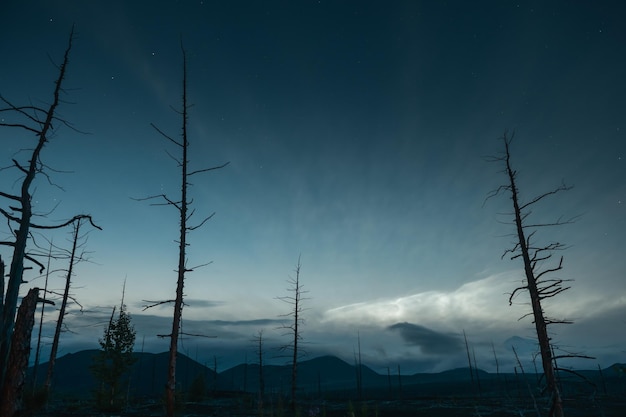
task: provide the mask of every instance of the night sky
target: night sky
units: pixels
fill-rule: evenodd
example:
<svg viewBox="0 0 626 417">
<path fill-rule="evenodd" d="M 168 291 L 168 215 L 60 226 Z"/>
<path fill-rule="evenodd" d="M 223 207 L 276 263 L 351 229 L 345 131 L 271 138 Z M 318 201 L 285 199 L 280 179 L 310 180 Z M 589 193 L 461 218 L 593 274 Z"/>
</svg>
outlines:
<svg viewBox="0 0 626 417">
<path fill-rule="evenodd" d="M 559 277 L 573 280 L 572 289 L 545 304 L 548 316 L 572 319 L 576 324 L 554 327 L 554 343 L 598 359 L 568 364 L 591 369 L 624 360 L 626 299 L 624 243 L 626 232 L 626 25 L 626 7 L 621 2 L 403 1 L 187 1 L 8 1 L 0 14 L 0 94 L 17 104 L 49 103 L 72 23 L 76 31 L 60 114 L 87 135 L 60 125 L 41 155 L 46 164 L 59 172 L 49 171 L 56 188 L 40 177 L 33 198 L 37 213 L 53 212 L 41 222 L 64 220 L 78 213 L 90 213 L 103 230 L 89 232 L 86 247 L 92 262 L 77 265 L 72 292 L 84 307 L 82 314 L 74 304 L 66 320 L 73 333 L 63 333 L 59 354 L 96 347 L 113 304 L 118 305 L 126 278 L 126 303 L 137 328 L 137 350 L 167 351 L 169 341 L 155 336 L 170 333 L 172 305 L 142 311 L 143 301 L 174 298 L 177 260 L 178 214 L 172 207 L 152 206 L 134 199 L 162 193 L 178 199 L 179 171 L 167 152 L 177 152 L 149 123 L 173 136 L 179 135 L 182 85 L 181 38 L 187 52 L 191 170 L 229 163 L 226 168 L 194 177 L 190 192 L 198 221 L 215 211 L 213 219 L 189 235 L 189 266 L 212 263 L 187 275 L 184 331 L 218 337 L 185 339 L 180 349 L 203 363 L 216 357 L 222 370 L 255 355 L 251 339 L 262 329 L 268 351 L 286 342 L 279 327 L 290 307 L 276 298 L 285 296 L 299 256 L 302 263 L 300 278 L 308 297 L 302 334 L 310 357 L 329 352 L 351 362 L 360 334 L 363 361 L 378 371 L 401 364 L 404 372 L 438 371 L 467 364 L 462 336 L 464 329 L 482 369 L 495 370 L 490 343 L 498 350 L 501 367 L 513 368 L 512 344 L 529 360 L 534 349 L 531 319 L 517 320 L 530 310 L 524 294 L 510 307 L 507 294 L 523 282 L 522 261 L 500 257 L 513 241 L 509 197 L 485 200 L 490 191 L 507 181 L 499 166 L 486 160 L 501 151 L 504 131 L 516 132 L 511 151 L 522 197 L 528 199 L 566 183 L 575 187 L 536 206 L 533 215 L 538 223 L 581 214 L 576 224 L 538 231 L 538 242 L 560 241 L 569 245 Z M 11 158 L 24 160 L 36 138 L 3 128 L 0 166 L 11 166 Z M 17 192 L 19 171 L 2 170 L 0 184 L 4 192 Z M 44 281 L 31 270 L 21 292 Z M 55 233 L 54 242 L 69 248 L 69 233 Z M 51 275 L 52 288 L 63 288 L 61 274 Z M 44 334 L 52 333 L 55 315 L 49 315 Z M 0 247 L 3 259 L 10 259 L 10 250 Z M 0 238 L 10 239 L 5 223 Z"/>
</svg>

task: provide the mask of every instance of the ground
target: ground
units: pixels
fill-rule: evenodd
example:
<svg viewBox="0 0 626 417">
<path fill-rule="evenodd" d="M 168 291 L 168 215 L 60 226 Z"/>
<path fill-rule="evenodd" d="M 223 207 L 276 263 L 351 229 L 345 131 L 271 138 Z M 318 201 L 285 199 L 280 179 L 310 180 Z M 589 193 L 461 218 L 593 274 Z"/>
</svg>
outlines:
<svg viewBox="0 0 626 417">
<path fill-rule="evenodd" d="M 420 417 L 424 416 L 451 417 L 472 416 L 481 417 L 546 416 L 545 401 L 538 401 L 536 409 L 532 399 L 492 398 L 428 398 L 386 401 L 353 401 L 349 400 L 317 401 L 310 401 L 300 404 L 295 414 L 288 411 L 286 406 L 280 402 L 266 401 L 262 415 L 250 397 L 214 399 L 198 403 L 187 403 L 182 405 L 178 416 L 185 417 L 211 416 L 216 417 L 393 417 Z M 105 413 L 91 409 L 85 404 L 53 404 L 48 411 L 28 415 L 35 417 L 110 417 L 116 416 L 137 417 L 161 417 L 163 413 L 163 406 L 155 402 L 127 408 L 128 410 L 116 413 Z M 626 406 L 626 397 L 598 397 L 583 397 L 567 400 L 565 404 L 566 416 L 571 417 L 622 417 Z"/>
</svg>

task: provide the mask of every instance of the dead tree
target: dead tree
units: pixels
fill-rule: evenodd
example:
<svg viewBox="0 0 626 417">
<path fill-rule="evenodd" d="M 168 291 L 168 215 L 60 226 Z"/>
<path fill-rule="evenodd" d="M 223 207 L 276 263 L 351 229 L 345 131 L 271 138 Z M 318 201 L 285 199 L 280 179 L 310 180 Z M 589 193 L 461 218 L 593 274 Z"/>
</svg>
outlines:
<svg viewBox="0 0 626 417">
<path fill-rule="evenodd" d="M 291 342 L 280 347 L 281 351 L 288 352 L 291 359 L 291 396 L 290 403 L 292 411 L 296 412 L 297 374 L 297 366 L 299 358 L 305 355 L 305 352 L 300 345 L 302 339 L 301 326 L 304 322 L 302 315 L 304 310 L 302 302 L 308 299 L 302 296 L 309 291 L 304 291 L 299 278 L 301 266 L 301 260 L 299 256 L 295 271 L 295 277 L 288 279 L 289 286 L 288 291 L 290 295 L 277 298 L 291 306 L 290 312 L 281 316 L 291 318 L 290 323 L 284 325 L 279 328 L 286 331 L 285 336 L 289 336 Z"/>
<path fill-rule="evenodd" d="M 355 354 L 355 359 L 356 381 L 357 393 L 359 401 L 363 401 L 363 371 L 362 373 L 363 368 L 361 355 L 361 351 L 360 332 L 357 332 L 357 339 L 358 357 L 356 352 Z"/>
<path fill-rule="evenodd" d="M 75 298 L 70 296 L 71 281 L 74 274 L 74 269 L 77 264 L 85 259 L 86 252 L 82 250 L 85 243 L 84 239 L 85 235 L 80 235 L 81 221 L 83 219 L 79 219 L 73 224 L 72 239 L 72 247 L 69 253 L 68 269 L 66 271 L 64 291 L 62 296 L 60 308 L 53 339 L 44 387 L 47 396 L 50 391 L 56 358 L 61 334 L 63 327 L 63 323 L 67 308 L 68 301 L 73 301 L 81 307 L 77 302 Z"/>
<path fill-rule="evenodd" d="M 517 171 L 512 168 L 510 146 L 514 135 L 509 136 L 505 133 L 503 137 L 504 153 L 489 160 L 504 164 L 503 171 L 507 178 L 507 182 L 490 193 L 487 198 L 494 197 L 503 193 L 509 194 L 513 205 L 512 215 L 514 219 L 512 223 L 515 227 L 515 241 L 512 248 L 505 251 L 502 257 L 508 256 L 512 259 L 522 259 L 525 275 L 524 285 L 514 289 L 509 298 L 509 304 L 512 304 L 515 297 L 518 293 L 526 291 L 529 295 L 532 311 L 521 318 L 532 316 L 537 336 L 545 379 L 547 391 L 551 397 L 550 416 L 560 417 L 564 416 L 561 394 L 559 388 L 555 362 L 557 357 L 553 356 L 551 339 L 548 330 L 548 325 L 558 323 L 570 323 L 569 321 L 550 318 L 546 315 L 542 304 L 544 300 L 554 297 L 570 288 L 565 283 L 572 280 L 553 278 L 549 274 L 562 270 L 563 264 L 562 255 L 555 265 L 545 266 L 551 260 L 554 253 L 566 249 L 565 245 L 559 242 L 554 242 L 542 245 L 535 242 L 535 237 L 537 230 L 548 227 L 569 224 L 575 221 L 576 217 L 565 219 L 561 218 L 549 223 L 533 223 L 529 218 L 535 205 L 548 197 L 572 188 L 563 184 L 549 191 L 539 195 L 525 202 L 521 201 L 519 189 L 517 183 Z M 570 357 L 575 356 L 568 354 L 559 357 Z"/>
<path fill-rule="evenodd" d="M 194 214 L 194 210 L 189 211 L 192 202 L 188 196 L 188 189 L 190 185 L 190 178 L 198 174 L 223 168 L 229 163 L 203 169 L 189 170 L 189 163 L 188 152 L 189 148 L 188 129 L 188 111 L 190 107 L 187 100 L 187 84 L 186 53 L 181 41 L 182 60 L 183 64 L 182 87 L 182 108 L 179 113 L 182 117 L 182 129 L 181 138 L 177 140 L 165 133 L 152 123 L 151 125 L 157 132 L 180 150 L 181 156 L 176 158 L 168 153 L 176 162 L 181 171 L 181 194 L 179 199 L 174 199 L 164 194 L 156 195 L 137 200 L 160 200 L 156 205 L 174 207 L 178 213 L 180 225 L 179 232 L 179 252 L 177 274 L 176 296 L 174 300 L 152 302 L 143 309 L 173 302 L 174 306 L 172 329 L 170 334 L 161 336 L 170 338 L 168 370 L 166 389 L 166 413 L 168 417 L 173 417 L 175 412 L 176 364 L 178 340 L 182 334 L 181 327 L 183 306 L 185 274 L 203 265 L 191 268 L 187 266 L 186 249 L 188 245 L 187 240 L 188 233 L 203 226 L 215 213 L 211 214 L 195 225 L 189 225 L 189 221 Z"/>
<path fill-rule="evenodd" d="M 35 349 L 35 359 L 33 367 L 33 387 L 32 385 L 34 395 L 37 385 L 38 371 L 40 358 L 41 348 L 41 339 L 43 328 L 43 324 L 45 309 L 47 298 L 48 282 L 50 271 L 50 264 L 52 257 L 52 249 L 53 245 L 51 240 L 49 247 L 47 261 L 45 278 L 43 296 L 43 301 L 40 314 L 36 348 Z"/>
<path fill-rule="evenodd" d="M 5 375 L 5 382 L 0 393 L 0 415 L 7 417 L 12 417 L 19 414 L 22 390 L 24 385 L 26 372 L 29 360 L 31 335 L 34 324 L 34 315 L 38 298 L 39 289 L 33 287 L 23 299 L 18 311 L 16 324 L 14 328 L 13 340 L 9 357 L 9 365 Z"/>
<path fill-rule="evenodd" d="M 14 237 L 14 241 L 4 241 L 0 244 L 12 247 L 13 251 L 6 290 L 2 282 L 3 295 L 0 299 L 0 390 L 3 385 L 8 366 L 15 323 L 17 304 L 25 270 L 24 261 L 28 260 L 36 264 L 43 272 L 44 266 L 27 252 L 27 246 L 32 229 L 56 229 L 64 227 L 79 219 L 88 219 L 91 223 L 91 216 L 82 214 L 62 223 L 54 225 L 44 225 L 33 222 L 33 212 L 31 188 L 37 176 L 42 176 L 51 181 L 42 158 L 42 151 L 59 125 L 76 130 L 69 122 L 57 116 L 56 111 L 61 102 L 61 95 L 64 91 L 63 85 L 66 75 L 74 33 L 72 28 L 62 62 L 58 68 L 59 73 L 56 79 L 51 103 L 46 107 L 30 104 L 23 106 L 16 105 L 0 94 L 0 102 L 6 107 L 0 108 L 1 118 L 0 126 L 30 134 L 34 134 L 37 138 L 35 146 L 29 150 L 29 159 L 24 163 L 13 158 L 9 167 L 18 171 L 21 176 L 19 195 L 0 191 L 0 197 L 9 201 L 8 210 L 0 208 L 0 213 L 8 220 Z"/>
<path fill-rule="evenodd" d="M 472 387 L 474 384 L 474 372 L 470 355 L 469 345 L 465 331 L 464 329 L 463 331 L 464 338 L 465 344 L 467 357 L 469 370 L 471 382 Z"/>
<path fill-rule="evenodd" d="M 261 416 L 263 414 L 263 403 L 265 395 L 265 386 L 263 364 L 264 363 L 263 358 L 264 351 L 263 344 L 263 331 L 259 330 L 257 335 L 252 339 L 256 346 L 256 354 L 257 352 L 259 370 L 258 377 L 259 386 L 258 397 L 258 410 Z"/>
</svg>

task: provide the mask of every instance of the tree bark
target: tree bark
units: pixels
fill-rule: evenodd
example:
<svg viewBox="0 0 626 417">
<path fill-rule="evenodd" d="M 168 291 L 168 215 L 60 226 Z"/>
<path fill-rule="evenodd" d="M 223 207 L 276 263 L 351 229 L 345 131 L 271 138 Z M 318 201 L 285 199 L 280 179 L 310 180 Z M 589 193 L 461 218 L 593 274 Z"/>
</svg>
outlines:
<svg viewBox="0 0 626 417">
<path fill-rule="evenodd" d="M 167 381 L 165 389 L 166 409 L 166 416 L 174 417 L 175 409 L 176 369 L 178 339 L 181 332 L 181 323 L 184 304 L 184 284 L 186 272 L 191 272 L 194 268 L 187 268 L 186 261 L 187 233 L 200 227 L 214 215 L 209 216 L 197 225 L 189 227 L 188 222 L 195 212 L 188 207 L 193 203 L 188 198 L 189 176 L 218 169 L 225 167 L 228 163 L 218 166 L 190 171 L 188 169 L 188 149 L 189 145 L 187 123 L 189 106 L 187 102 L 187 86 L 186 53 L 181 41 L 181 47 L 183 58 L 182 109 L 179 113 L 182 117 L 182 132 L 180 141 L 173 138 L 164 133 L 153 124 L 152 125 L 160 134 L 180 148 L 182 152 L 181 159 L 174 158 L 181 169 L 181 199 L 172 200 L 163 194 L 146 198 L 161 198 L 166 202 L 162 205 L 174 206 L 178 211 L 180 221 L 179 250 L 176 291 L 171 334 L 163 337 L 170 337 L 170 344 Z M 172 301 L 168 300 L 163 302 L 156 302 L 155 306 Z"/>
<path fill-rule="evenodd" d="M 66 283 L 58 317 L 49 360 L 47 374 L 44 386 L 47 395 L 49 395 L 56 358 L 63 321 L 65 315 L 73 271 L 73 267 L 75 262 L 77 245 L 81 222 L 80 218 L 74 226 L 73 244 L 70 258 L 69 267 L 67 272 Z"/>
<path fill-rule="evenodd" d="M 187 223 L 188 217 L 187 213 L 188 209 L 187 192 L 188 163 L 187 114 L 187 98 L 186 75 L 187 77 L 185 52 L 183 48 L 183 74 L 182 137 L 181 187 L 180 220 L 179 255 L 176 293 L 170 342 L 167 385 L 166 386 L 166 411 L 168 417 L 173 417 L 175 412 L 176 365 L 177 353 L 177 346 L 180 329 L 180 325 L 182 317 L 184 289 L 186 252 Z"/>
<path fill-rule="evenodd" d="M 31 154 L 27 169 L 14 161 L 17 167 L 23 171 L 25 175 L 21 185 L 19 200 L 21 206 L 19 210 L 21 214 L 12 256 L 6 293 L 3 301 L 0 334 L 0 381 L 2 381 L 9 365 L 8 360 L 15 323 L 15 314 L 20 287 L 23 280 L 24 262 L 31 223 L 32 212 L 30 187 L 40 170 L 39 164 L 41 151 L 48 140 L 48 134 L 52 129 L 52 122 L 55 118 L 55 111 L 60 102 L 60 96 L 69 58 L 69 54 L 72 47 L 73 33 L 73 27 L 65 53 L 64 59 L 59 69 L 59 75 L 55 83 L 54 98 L 46 113 L 45 121 L 41 123 L 41 128 L 36 130 L 39 139 Z"/>
<path fill-rule="evenodd" d="M 21 397 L 29 361 L 31 336 L 34 323 L 34 315 L 39 292 L 39 288 L 32 288 L 23 299 L 18 311 L 12 338 L 11 349 L 9 355 L 9 359 L 1 394 L 0 409 L 0 416 L 7 417 L 11 417 L 16 416 L 20 408 Z"/>
<path fill-rule="evenodd" d="M 520 207 L 517 188 L 515 180 L 515 173 L 510 164 L 510 155 L 508 142 L 505 137 L 506 161 L 506 169 L 510 184 L 511 197 L 513 202 L 515 221 L 520 251 L 522 255 L 527 283 L 527 288 L 530 296 L 533 315 L 542 361 L 543 370 L 545 375 L 548 389 L 552 396 L 552 406 L 550 415 L 556 417 L 563 417 L 564 415 L 560 393 L 553 364 L 552 352 L 550 340 L 547 330 L 547 325 L 541 303 L 541 299 L 534 271 L 533 270 L 531 259 L 524 230 L 523 219 Z"/>
</svg>

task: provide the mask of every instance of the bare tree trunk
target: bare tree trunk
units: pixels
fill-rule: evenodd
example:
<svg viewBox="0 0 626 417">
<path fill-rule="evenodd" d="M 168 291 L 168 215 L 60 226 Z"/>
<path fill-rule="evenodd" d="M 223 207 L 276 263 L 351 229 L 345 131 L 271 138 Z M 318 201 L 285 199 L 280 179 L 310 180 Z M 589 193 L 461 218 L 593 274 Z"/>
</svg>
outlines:
<svg viewBox="0 0 626 417">
<path fill-rule="evenodd" d="M 175 207 L 179 213 L 180 229 L 176 292 L 171 333 L 162 337 L 170 337 L 170 343 L 167 380 L 165 391 L 166 405 L 166 413 L 167 417 L 173 417 L 175 412 L 176 367 L 178 340 L 181 334 L 181 325 L 184 302 L 184 284 L 186 272 L 190 272 L 194 269 L 186 266 L 187 233 L 200 227 L 214 215 L 212 214 L 196 225 L 191 226 L 187 223 L 193 215 L 193 210 L 189 213 L 189 207 L 191 203 L 188 198 L 188 192 L 189 178 L 193 175 L 218 169 L 225 167 L 228 163 L 218 166 L 190 171 L 188 169 L 188 150 L 189 144 L 187 128 L 188 112 L 189 106 L 187 102 L 187 84 L 186 53 L 181 41 L 181 48 L 183 57 L 182 108 L 180 113 L 182 117 L 182 136 L 180 140 L 176 140 L 164 133 L 153 124 L 153 128 L 164 137 L 181 149 L 182 153 L 181 159 L 175 158 L 181 170 L 181 199 L 172 200 L 163 194 L 142 199 L 142 200 L 160 198 L 166 201 L 161 205 L 167 205 Z M 155 302 L 153 306 L 147 306 L 143 309 L 170 302 L 173 300 Z"/>
<path fill-rule="evenodd" d="M 358 343 L 358 350 L 357 373 L 357 383 L 358 397 L 359 401 L 363 401 L 363 396 L 362 373 L 362 367 L 361 350 L 360 333 L 359 331 L 357 335 Z"/>
<path fill-rule="evenodd" d="M 471 384 L 473 387 L 474 381 L 474 373 L 471 360 L 469 346 L 465 330 L 463 330 L 464 339 L 465 343 L 467 357 L 469 370 L 471 379 Z"/>
<path fill-rule="evenodd" d="M 402 398 L 402 382 L 401 369 L 400 364 L 397 365 L 398 377 L 398 399 L 401 400 Z"/>
<path fill-rule="evenodd" d="M 54 369 L 61 331 L 68 301 L 72 275 L 76 257 L 77 244 L 79 237 L 81 221 L 80 218 L 74 226 L 73 240 L 72 247 L 66 279 L 65 287 L 58 317 L 49 360 L 46 380 L 44 384 L 46 395 L 49 395 Z"/>
<path fill-rule="evenodd" d="M 560 417 L 564 416 L 562 405 L 562 401 L 553 365 L 552 351 L 549 337 L 547 329 L 547 324 L 541 304 L 541 299 L 529 251 L 527 238 L 525 234 L 522 215 L 518 197 L 518 192 L 515 180 L 515 173 L 512 168 L 510 162 L 509 143 L 505 137 L 506 163 L 506 169 L 510 184 L 510 189 L 514 210 L 515 222 L 518 239 L 519 247 L 523 260 L 526 279 L 526 287 L 530 296 L 535 327 L 541 354 L 543 370 L 546 378 L 548 389 L 552 396 L 552 408 L 550 414 L 551 416 Z"/>
<path fill-rule="evenodd" d="M 542 300 L 556 296 L 570 288 L 563 285 L 566 280 L 559 278 L 544 278 L 546 274 L 553 273 L 562 269 L 563 256 L 556 266 L 550 267 L 545 266 L 555 251 L 564 250 L 564 245 L 558 242 L 554 242 L 544 245 L 537 245 L 532 241 L 537 229 L 573 223 L 577 216 L 564 221 L 560 218 L 553 222 L 532 224 L 528 219 L 532 206 L 547 197 L 562 191 L 566 191 L 572 188 L 562 185 L 522 203 L 516 181 L 516 171 L 512 168 L 511 161 L 510 146 L 513 136 L 509 138 L 506 133 L 503 137 L 504 149 L 503 155 L 491 158 L 491 161 L 503 163 L 506 176 L 508 181 L 489 194 L 487 198 L 496 196 L 503 192 L 509 193 L 512 201 L 516 241 L 513 248 L 506 250 L 502 256 L 510 254 L 512 259 L 521 258 L 524 266 L 525 284 L 513 290 L 509 298 L 509 305 L 518 292 L 527 290 L 531 303 L 531 313 L 526 315 L 532 315 L 541 356 L 543 371 L 546 378 L 547 390 L 551 397 L 550 416 L 560 417 L 564 416 L 561 394 L 558 383 L 557 367 L 554 361 L 558 358 L 567 357 L 587 357 L 582 355 L 570 354 L 555 356 L 552 351 L 553 347 L 548 332 L 547 325 L 557 323 L 572 323 L 565 320 L 546 319 L 542 306 Z"/>
<path fill-rule="evenodd" d="M 2 309 L 1 308 L 4 304 L 4 297 L 5 277 L 5 264 L 3 260 L 2 261 L 2 257 L 0 254 L 0 310 Z"/>
<path fill-rule="evenodd" d="M 9 360 L 1 393 L 0 410 L 0 415 L 4 417 L 12 417 L 18 414 L 25 377 L 29 359 L 31 335 L 34 324 L 34 315 L 38 298 L 39 288 L 32 288 L 23 299 L 18 311 L 13 334 L 13 339 L 9 356 Z"/>
<path fill-rule="evenodd" d="M 45 308 L 47 296 L 48 281 L 50 269 L 50 263 L 52 256 L 52 242 L 50 242 L 50 247 L 48 255 L 48 259 L 46 268 L 46 272 L 44 288 L 43 301 L 40 316 L 35 357 L 33 368 L 33 393 L 35 392 L 37 384 L 38 371 L 40 355 L 41 347 L 41 340 Z"/>
<path fill-rule="evenodd" d="M 299 278 L 301 266 L 301 259 L 300 255 L 295 269 L 295 278 L 291 278 L 287 281 L 291 286 L 287 289 L 292 295 L 282 297 L 278 297 L 278 299 L 290 305 L 291 309 L 289 313 L 281 315 L 285 317 L 291 317 L 290 323 L 279 327 L 286 330 L 285 336 L 290 336 L 290 341 L 288 344 L 281 346 L 280 350 L 291 352 L 291 389 L 290 408 L 294 413 L 296 409 L 297 381 L 297 368 L 298 360 L 303 353 L 299 342 L 302 337 L 301 332 L 300 325 L 303 321 L 302 315 L 303 309 L 302 302 L 307 299 L 302 296 L 307 292 L 300 283 Z"/>
<path fill-rule="evenodd" d="M 493 341 L 492 340 L 491 345 L 493 354 L 496 367 L 496 372 L 497 378 L 499 381 L 499 375 L 500 377 L 499 370 L 499 363 L 495 348 Z"/>
<path fill-rule="evenodd" d="M 299 329 L 301 308 L 300 307 L 300 286 L 299 282 L 300 262 L 299 260 L 296 269 L 296 288 L 294 310 L 294 324 L 293 341 L 292 364 L 291 387 L 291 408 L 295 413 L 296 407 L 297 379 L 298 349 L 298 344 L 300 336 Z"/>
<path fill-rule="evenodd" d="M 180 219 L 179 253 L 177 282 L 173 316 L 172 329 L 170 337 L 170 343 L 168 367 L 168 373 L 166 389 L 166 411 L 168 417 L 173 417 L 175 412 L 176 367 L 177 351 L 177 346 L 182 316 L 183 304 L 183 293 L 185 276 L 186 246 L 188 210 L 187 190 L 188 162 L 187 114 L 188 107 L 187 102 L 187 94 L 186 77 L 187 77 L 185 52 L 183 48 L 183 72 L 182 139 L 181 190 L 181 196 L 179 209 Z"/>
<path fill-rule="evenodd" d="M 258 332 L 258 335 L 255 340 L 257 343 L 257 349 L 259 369 L 258 377 L 259 379 L 258 404 L 258 409 L 260 414 L 263 415 L 263 410 L 264 404 L 263 404 L 265 393 L 265 386 L 263 366 L 263 334 L 262 330 Z"/>
<path fill-rule="evenodd" d="M 478 369 L 476 359 L 474 347 L 472 347 L 472 352 L 474 367 L 474 372 L 476 376 L 476 378 L 478 390 L 479 397 L 482 397 L 482 390 L 479 373 L 478 374 Z"/>
<path fill-rule="evenodd" d="M 30 153 L 28 161 L 23 164 L 13 159 L 13 167 L 23 174 L 19 196 L 0 191 L 0 196 L 11 201 L 10 211 L 0 208 L 0 213 L 15 227 L 11 226 L 15 236 L 15 242 L 0 242 L 0 244 L 11 246 L 13 250 L 6 293 L 3 278 L 1 287 L 3 292 L 0 298 L 0 392 L 9 366 L 9 356 L 15 324 L 16 309 L 24 272 L 24 261 L 28 260 L 39 266 L 41 274 L 45 267 L 29 254 L 26 249 L 31 229 L 60 229 L 79 219 L 87 218 L 93 226 L 99 229 L 92 221 L 91 216 L 80 214 L 63 223 L 54 225 L 42 225 L 34 223 L 30 189 L 38 174 L 45 173 L 45 166 L 42 161 L 41 153 L 53 132 L 54 128 L 53 124 L 60 124 L 73 128 L 71 124 L 55 115 L 61 100 L 60 96 L 62 92 L 74 36 L 74 28 L 72 28 L 55 83 L 51 104 L 45 108 L 31 104 L 24 106 L 16 106 L 0 94 L 0 102 L 9 107 L 0 109 L 7 115 L 0 120 L 0 127 L 15 128 L 37 135 L 37 142 Z M 15 117 L 18 121 L 9 121 L 7 117 Z"/>
<path fill-rule="evenodd" d="M 38 135 L 38 141 L 32 152 L 27 167 L 23 166 L 13 159 L 15 166 L 25 174 L 22 182 L 19 196 L 2 193 L 2 196 L 20 203 L 19 211 L 20 215 L 19 219 L 4 213 L 5 217 L 18 222 L 19 226 L 16 234 L 9 274 L 9 279 L 6 291 L 6 295 L 3 300 L 0 334 L 0 382 L 3 381 L 8 364 L 8 359 L 11 343 L 11 337 L 15 323 L 15 316 L 20 287 L 23 280 L 24 260 L 27 256 L 26 249 L 31 224 L 32 210 L 30 188 L 37 174 L 41 171 L 40 162 L 40 154 L 48 138 L 49 131 L 53 130 L 52 123 L 56 118 L 55 111 L 60 102 L 60 96 L 69 58 L 69 54 L 72 47 L 73 32 L 72 28 L 63 61 L 59 68 L 59 75 L 56 79 L 53 100 L 45 114 L 45 121 L 38 123 L 38 127 L 34 128 L 24 125 L 17 126 L 32 132 Z M 18 112 L 24 114 L 26 110 L 18 110 Z M 9 105 L 14 111 L 17 106 Z M 7 124 L 4 126 L 16 126 Z M 3 97 L 5 103 L 9 104 Z"/>
</svg>

